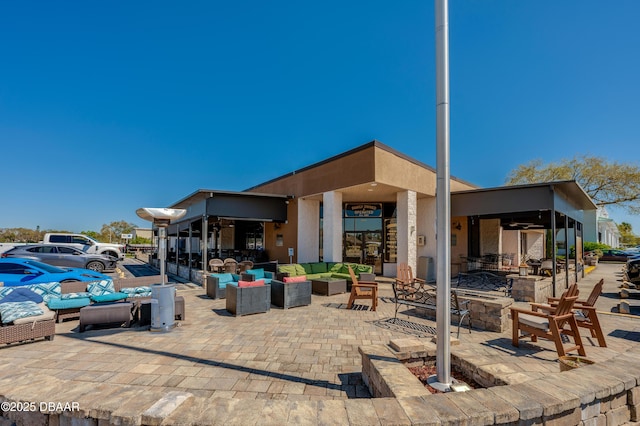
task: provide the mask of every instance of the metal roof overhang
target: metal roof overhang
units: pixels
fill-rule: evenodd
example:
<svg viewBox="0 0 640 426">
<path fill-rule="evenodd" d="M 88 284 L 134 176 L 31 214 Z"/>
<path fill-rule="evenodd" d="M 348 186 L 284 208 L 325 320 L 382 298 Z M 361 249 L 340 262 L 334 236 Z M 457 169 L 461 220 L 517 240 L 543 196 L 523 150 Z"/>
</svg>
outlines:
<svg viewBox="0 0 640 426">
<path fill-rule="evenodd" d="M 273 222 L 278 222 L 282 223 L 287 221 L 287 206 L 290 196 L 244 192 L 238 192 L 207 190 L 201 189 L 174 204 L 170 207 L 186 209 L 187 213 L 180 221 L 170 225 L 168 232 L 173 234 L 178 229 L 182 231 L 189 228 L 189 223 L 196 222 L 199 230 L 202 217 L 210 217 L 212 221 L 217 221 L 222 219 L 240 221 Z"/>
<path fill-rule="evenodd" d="M 597 207 L 576 181 L 562 181 L 557 182 L 490 188 L 456 192 L 451 194 L 451 216 L 477 216 L 489 218 L 499 218 L 507 220 L 525 220 L 543 225 L 550 228 L 549 215 L 538 213 L 556 211 L 583 222 L 584 211 L 597 209 Z"/>
</svg>

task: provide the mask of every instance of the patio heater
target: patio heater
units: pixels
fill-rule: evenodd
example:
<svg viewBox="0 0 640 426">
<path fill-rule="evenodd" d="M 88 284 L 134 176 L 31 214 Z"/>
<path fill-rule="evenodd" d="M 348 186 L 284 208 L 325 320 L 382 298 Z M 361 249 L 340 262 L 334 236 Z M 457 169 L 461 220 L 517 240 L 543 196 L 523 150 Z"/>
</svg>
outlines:
<svg viewBox="0 0 640 426">
<path fill-rule="evenodd" d="M 151 324 L 150 331 L 155 332 L 168 332 L 174 327 L 175 317 L 175 286 L 165 282 L 166 252 L 166 229 L 172 220 L 178 219 L 182 217 L 186 214 L 186 210 L 180 209 L 158 208 L 141 208 L 136 210 L 136 214 L 141 218 L 152 222 L 158 228 L 159 249 L 158 251 L 160 266 L 161 283 L 151 285 L 152 290 L 151 301 Z"/>
</svg>

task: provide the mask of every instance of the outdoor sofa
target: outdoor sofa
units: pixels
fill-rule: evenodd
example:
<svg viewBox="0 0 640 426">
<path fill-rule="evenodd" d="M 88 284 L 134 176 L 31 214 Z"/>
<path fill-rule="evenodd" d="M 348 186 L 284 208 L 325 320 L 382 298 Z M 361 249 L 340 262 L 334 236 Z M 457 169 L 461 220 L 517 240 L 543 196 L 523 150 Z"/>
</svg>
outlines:
<svg viewBox="0 0 640 426">
<path fill-rule="evenodd" d="M 210 298 L 215 299 L 222 299 L 226 297 L 226 286 L 232 284 L 236 285 L 240 280 L 240 276 L 236 274 L 230 273 L 213 273 L 205 275 L 205 281 L 206 293 Z"/>
<path fill-rule="evenodd" d="M 55 312 L 48 309 L 41 295 L 26 286 L 21 287 L 0 287 L 0 343 L 5 344 L 15 343 L 43 338 L 51 341 L 55 335 Z"/>
<path fill-rule="evenodd" d="M 226 310 L 236 316 L 240 316 L 258 313 L 265 313 L 269 311 L 271 306 L 271 284 L 265 284 L 263 280 L 251 281 L 240 281 L 236 283 L 229 283 L 226 287 Z"/>
<path fill-rule="evenodd" d="M 294 307 L 310 305 L 311 304 L 312 282 L 303 276 L 299 276 L 297 277 L 284 277 L 282 281 L 275 279 L 270 281 L 271 287 L 271 301 L 273 305 L 286 309 Z"/>
<path fill-rule="evenodd" d="M 359 280 L 366 281 L 375 281 L 375 276 L 371 265 L 349 263 L 331 262 L 314 262 L 312 263 L 299 263 L 278 265 L 278 273 L 276 278 L 282 281 L 284 277 L 289 277 L 304 276 L 310 281 L 320 278 L 334 278 L 345 279 L 348 287 L 347 289 L 349 292 L 352 281 L 349 272 L 349 265 Z"/>
</svg>

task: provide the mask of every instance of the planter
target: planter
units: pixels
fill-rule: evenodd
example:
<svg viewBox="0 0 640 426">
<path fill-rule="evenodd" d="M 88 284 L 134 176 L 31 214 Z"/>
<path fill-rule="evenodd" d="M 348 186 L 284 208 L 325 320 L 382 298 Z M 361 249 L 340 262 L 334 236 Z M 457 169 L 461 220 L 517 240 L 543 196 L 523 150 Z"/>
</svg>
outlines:
<svg viewBox="0 0 640 426">
<path fill-rule="evenodd" d="M 595 362 L 585 357 L 579 356 L 561 356 L 559 359 L 560 371 L 568 371 L 582 366 L 595 364 L 593 363 Z"/>
</svg>

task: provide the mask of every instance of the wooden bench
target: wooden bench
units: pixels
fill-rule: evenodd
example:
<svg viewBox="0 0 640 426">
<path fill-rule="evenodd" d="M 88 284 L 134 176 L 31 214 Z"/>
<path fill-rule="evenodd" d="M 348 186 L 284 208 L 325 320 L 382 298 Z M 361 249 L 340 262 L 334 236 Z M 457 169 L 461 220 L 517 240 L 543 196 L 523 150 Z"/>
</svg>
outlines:
<svg viewBox="0 0 640 426">
<path fill-rule="evenodd" d="M 509 278 L 505 276 L 498 275 L 487 272 L 461 273 L 458 274 L 457 278 L 454 282 L 454 288 L 459 289 L 489 291 L 499 292 L 504 294 L 504 296 L 510 297 L 513 284 L 513 278 Z"/>
<path fill-rule="evenodd" d="M 394 292 L 395 308 L 394 321 L 397 317 L 398 311 L 401 305 L 405 305 L 432 311 L 436 312 L 437 306 L 437 298 L 436 287 L 422 282 L 415 282 L 410 283 L 399 281 L 392 283 Z M 450 298 L 450 313 L 458 317 L 458 328 L 457 335 L 459 338 L 460 327 L 465 317 L 467 317 L 469 332 L 471 332 L 472 325 L 470 311 L 467 307 L 470 300 L 459 300 L 457 290 L 452 290 Z"/>
</svg>

